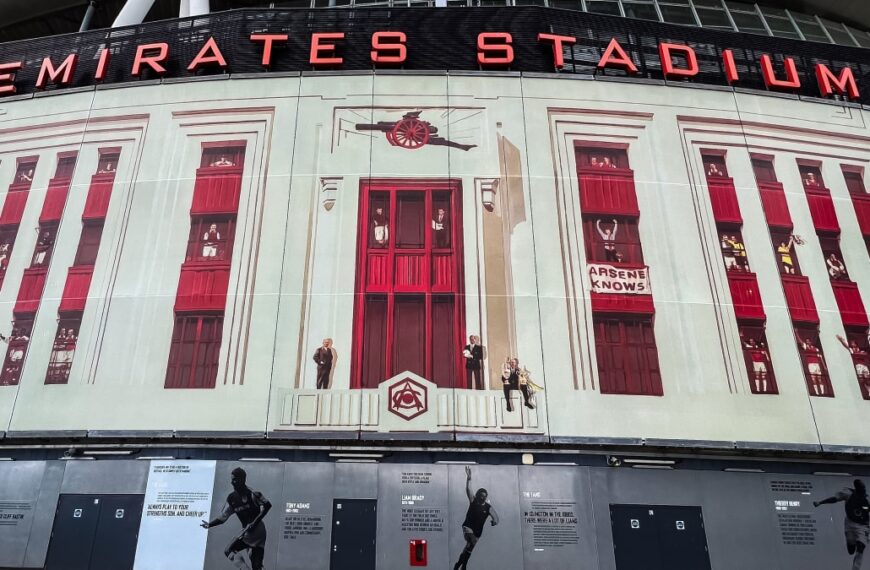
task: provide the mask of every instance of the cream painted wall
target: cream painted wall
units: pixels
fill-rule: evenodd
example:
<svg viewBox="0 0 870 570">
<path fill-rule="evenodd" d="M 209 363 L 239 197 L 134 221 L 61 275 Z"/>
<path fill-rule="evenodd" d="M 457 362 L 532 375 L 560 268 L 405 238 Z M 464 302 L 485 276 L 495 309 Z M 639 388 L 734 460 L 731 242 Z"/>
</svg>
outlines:
<svg viewBox="0 0 870 570">
<path fill-rule="evenodd" d="M 458 179 L 462 187 L 466 330 L 509 348 L 545 387 L 537 411 L 514 417 L 504 413 L 499 389 L 483 394 L 432 388 L 432 413 L 439 416 L 418 429 L 444 433 L 533 434 L 555 438 L 619 438 L 819 445 L 870 446 L 861 418 L 866 412 L 848 354 L 834 338 L 843 331 L 799 179 L 796 158 L 819 160 L 836 205 L 845 260 L 865 299 L 870 298 L 870 265 L 839 165 L 864 166 L 870 159 L 870 136 L 861 109 L 778 97 L 642 84 L 495 75 L 313 75 L 126 87 L 4 103 L 0 119 L 0 185 L 11 181 L 16 156 L 40 154 L 40 162 L 5 283 L 0 291 L 0 323 L 10 323 L 21 274 L 34 247 L 36 222 L 57 152 L 79 148 L 79 159 L 20 386 L 0 388 L 0 415 L 9 430 L 363 431 L 405 430 L 384 419 L 385 404 L 375 391 L 363 397 L 350 387 L 359 188 L 366 178 Z M 626 143 L 640 206 L 640 232 L 656 308 L 655 331 L 664 389 L 664 397 L 605 395 L 599 393 L 573 143 Z M 248 144 L 217 386 L 214 390 L 167 390 L 163 388 L 177 284 L 187 238 L 194 177 L 202 141 L 241 140 Z M 722 149 L 738 190 L 746 246 L 767 312 L 767 335 L 781 394 L 764 396 L 750 394 L 700 160 L 700 148 Z M 808 239 L 798 254 L 821 314 L 821 338 L 837 398 L 808 397 L 749 157 L 754 151 L 773 155 L 779 178 L 785 185 L 796 232 Z M 66 271 L 75 255 L 87 186 L 101 146 L 122 146 L 121 161 L 69 385 L 43 385 Z M 356 130 L 355 124 L 399 119 L 407 111 L 418 111 L 447 139 L 476 146 L 470 150 L 430 145 L 411 151 L 390 145 L 382 133 Z M 316 368 L 310 356 L 325 336 L 333 338 L 338 357 L 329 398 L 314 391 Z M 488 242 L 504 211 L 483 208 L 481 187 L 496 182 L 499 208 L 511 207 L 509 228 L 498 245 Z M 489 353 L 488 367 L 495 371 L 506 355 Z M 487 296 L 506 290 L 513 294 L 509 303 Z M 492 264 L 504 255 L 505 272 Z M 504 274 L 507 283 L 486 282 Z"/>
</svg>

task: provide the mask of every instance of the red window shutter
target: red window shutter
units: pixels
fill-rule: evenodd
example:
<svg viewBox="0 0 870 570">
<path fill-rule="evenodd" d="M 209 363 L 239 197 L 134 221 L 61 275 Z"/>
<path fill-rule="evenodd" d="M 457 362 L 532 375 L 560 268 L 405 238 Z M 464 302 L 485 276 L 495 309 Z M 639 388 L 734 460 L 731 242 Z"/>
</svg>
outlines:
<svg viewBox="0 0 870 570">
<path fill-rule="evenodd" d="M 804 276 L 792 275 L 781 275 L 787 305 L 789 309 L 792 320 L 807 323 L 813 323 L 817 324 L 819 321 L 818 315 L 808 278 Z"/>
<path fill-rule="evenodd" d="M 67 279 L 65 284 L 59 309 L 59 312 L 64 313 L 83 311 L 86 303 L 93 272 L 93 266 L 75 266 L 69 268 Z"/>
<path fill-rule="evenodd" d="M 235 214 L 238 210 L 241 188 L 241 169 L 232 167 L 205 167 L 198 170 L 194 189 L 193 204 L 191 210 L 192 215 L 227 213 Z"/>
<path fill-rule="evenodd" d="M 28 196 L 28 191 L 12 191 L 12 186 L 4 202 L 2 212 L 0 212 L 0 225 L 16 225 L 20 223 L 22 219 Z"/>
<path fill-rule="evenodd" d="M 106 218 L 115 178 L 115 173 L 93 174 L 91 181 L 82 217 L 84 220 L 101 219 Z"/>
<path fill-rule="evenodd" d="M 42 223 L 59 221 L 62 216 L 70 184 L 70 178 L 56 178 L 51 181 L 47 190 L 39 220 Z"/>
<path fill-rule="evenodd" d="M 758 185 L 761 195 L 764 212 L 769 226 L 774 227 L 789 228 L 794 227 L 791 218 L 783 187 L 779 182 L 759 182 Z"/>
<path fill-rule="evenodd" d="M 655 311 L 652 295 L 606 294 L 591 292 L 591 303 L 593 312 L 598 313 L 653 315 Z"/>
<path fill-rule="evenodd" d="M 832 281 L 831 283 L 844 326 L 856 326 L 864 328 L 870 326 L 864 305 L 856 283 L 848 281 Z"/>
<path fill-rule="evenodd" d="M 742 219 L 736 194 L 736 190 L 732 178 L 707 177 L 707 180 L 710 198 L 715 221 L 718 223 L 729 223 L 742 224 Z"/>
<path fill-rule="evenodd" d="M 663 391 L 652 324 L 650 319 L 636 319 L 624 320 L 595 316 L 594 322 L 597 363 L 599 375 L 599 387 L 602 394 L 624 394 L 662 396 Z"/>
<path fill-rule="evenodd" d="M 225 263 L 217 264 L 183 264 L 177 294 L 175 312 L 224 311 L 229 278 L 229 264 Z"/>
<path fill-rule="evenodd" d="M 839 233 L 840 230 L 832 198 L 830 192 L 826 189 L 808 191 L 807 189 L 806 194 L 815 229 L 821 232 Z"/>
<path fill-rule="evenodd" d="M 210 389 L 215 387 L 219 362 L 219 356 L 222 333 L 223 316 L 190 316 L 178 315 L 175 322 L 165 383 L 164 388 L 187 388 Z"/>
<path fill-rule="evenodd" d="M 14 310 L 15 315 L 28 314 L 32 314 L 37 311 L 45 283 L 48 268 L 42 267 L 31 269 L 25 269 Z"/>
<path fill-rule="evenodd" d="M 624 216 L 639 216 L 639 212 L 633 175 L 633 171 L 626 169 L 613 170 L 602 173 L 600 169 L 582 169 L 579 174 L 581 210 L 583 214 L 617 215 Z"/>
<path fill-rule="evenodd" d="M 762 320 L 766 318 L 760 295 L 757 279 L 755 273 L 733 271 L 728 273 L 728 280 L 735 312 L 737 319 Z"/>
<path fill-rule="evenodd" d="M 852 201 L 861 231 L 864 236 L 870 236 L 870 195 L 858 196 L 852 195 Z"/>
</svg>

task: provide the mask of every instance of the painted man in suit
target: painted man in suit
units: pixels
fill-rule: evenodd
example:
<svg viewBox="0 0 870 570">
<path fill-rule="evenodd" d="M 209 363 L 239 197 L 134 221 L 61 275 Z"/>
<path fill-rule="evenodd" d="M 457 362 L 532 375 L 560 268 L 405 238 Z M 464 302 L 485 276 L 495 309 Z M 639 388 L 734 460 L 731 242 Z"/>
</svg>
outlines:
<svg viewBox="0 0 870 570">
<path fill-rule="evenodd" d="M 466 386 L 471 389 L 477 389 L 481 390 L 485 388 L 482 378 L 482 364 L 484 357 L 484 351 L 478 336 L 472 334 L 469 338 L 469 344 L 465 345 L 463 355 L 465 359 L 466 379 Z"/>
<path fill-rule="evenodd" d="M 333 364 L 336 358 L 335 350 L 332 346 L 332 338 L 327 338 L 323 340 L 322 346 L 316 349 L 313 359 L 317 364 L 317 389 L 329 389 L 330 376 Z"/>
</svg>

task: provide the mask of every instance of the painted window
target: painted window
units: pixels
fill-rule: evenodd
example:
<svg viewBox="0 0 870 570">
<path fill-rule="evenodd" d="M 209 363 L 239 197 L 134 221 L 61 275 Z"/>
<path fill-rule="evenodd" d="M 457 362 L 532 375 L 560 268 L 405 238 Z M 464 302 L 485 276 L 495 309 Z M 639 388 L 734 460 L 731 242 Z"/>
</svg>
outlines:
<svg viewBox="0 0 870 570">
<path fill-rule="evenodd" d="M 663 391 L 653 328 L 652 318 L 628 319 L 603 316 L 594 316 L 594 322 L 597 362 L 601 394 L 663 395 Z"/>
<path fill-rule="evenodd" d="M 223 315 L 178 315 L 176 319 L 172 339 L 165 388 L 214 388 L 216 381 L 223 323 Z"/>
<path fill-rule="evenodd" d="M 13 321 L 12 330 L 8 339 L 8 346 L 5 358 L 3 364 L 3 368 L 0 372 L 0 386 L 16 385 L 19 383 L 24 360 L 31 336 L 33 325 L 33 320 L 31 316 L 30 318 L 17 319 Z"/>
<path fill-rule="evenodd" d="M 801 275 L 796 248 L 799 244 L 800 239 L 795 236 L 789 231 L 771 229 L 771 237 L 780 273 L 784 275 Z"/>
<path fill-rule="evenodd" d="M 808 391 L 811 396 L 826 397 L 835 397 L 831 384 L 825 357 L 819 339 L 818 329 L 814 326 L 795 326 L 794 330 L 803 366 Z"/>
<path fill-rule="evenodd" d="M 192 219 L 186 257 L 186 261 L 199 261 L 203 262 L 218 261 L 229 261 L 231 257 L 233 240 L 235 231 L 235 220 L 212 216 L 197 216 Z"/>
<path fill-rule="evenodd" d="M 750 389 L 753 394 L 777 394 L 778 390 L 769 349 L 767 342 L 764 325 L 739 325 L 739 331 L 745 364 L 749 380 Z"/>
<path fill-rule="evenodd" d="M 411 371 L 443 387 L 454 387 L 461 381 L 461 348 L 463 336 L 461 221 L 461 190 L 458 183 L 445 181 L 385 181 L 362 184 L 358 249 L 360 273 L 357 278 L 356 325 L 354 341 L 353 387 L 372 388 L 401 371 Z"/>
<path fill-rule="evenodd" d="M 75 266 L 91 266 L 95 264 L 100 244 L 103 228 L 103 224 L 101 220 L 99 223 L 90 223 L 83 225 L 82 231 L 74 263 Z"/>
<path fill-rule="evenodd" d="M 586 245 L 587 262 L 611 262 L 633 264 L 643 264 L 643 255 L 638 228 L 638 223 L 637 219 L 625 217 L 614 217 L 610 218 L 596 217 L 585 217 L 583 222 Z"/>
<path fill-rule="evenodd" d="M 46 376 L 45 384 L 64 384 L 68 382 L 81 326 L 81 314 L 76 317 L 60 319 L 53 344 Z"/>
</svg>

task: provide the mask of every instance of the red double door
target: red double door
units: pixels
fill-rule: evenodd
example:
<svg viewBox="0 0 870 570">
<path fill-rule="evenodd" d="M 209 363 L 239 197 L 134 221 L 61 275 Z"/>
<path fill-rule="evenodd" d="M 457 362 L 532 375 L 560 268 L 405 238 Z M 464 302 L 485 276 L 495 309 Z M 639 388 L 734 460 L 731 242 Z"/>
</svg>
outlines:
<svg viewBox="0 0 870 570">
<path fill-rule="evenodd" d="M 464 345 L 464 288 L 462 268 L 462 219 L 460 182 L 451 180 L 369 180 L 361 183 L 354 326 L 352 388 L 371 388 L 403 371 L 413 372 L 442 387 L 464 387 L 462 350 Z"/>
</svg>

